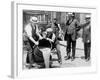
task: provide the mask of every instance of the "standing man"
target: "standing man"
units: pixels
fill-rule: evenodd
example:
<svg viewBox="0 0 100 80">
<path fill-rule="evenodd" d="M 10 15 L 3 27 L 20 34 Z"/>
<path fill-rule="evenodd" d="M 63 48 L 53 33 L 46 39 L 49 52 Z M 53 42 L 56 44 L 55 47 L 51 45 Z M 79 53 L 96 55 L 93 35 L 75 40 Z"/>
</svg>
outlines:
<svg viewBox="0 0 100 80">
<path fill-rule="evenodd" d="M 82 35 L 83 38 L 84 46 L 85 60 L 88 61 L 90 60 L 90 56 L 91 42 L 91 30 L 90 19 L 90 15 L 86 15 L 86 19 L 85 17 L 86 22 L 84 27 L 83 28 L 83 37 Z"/>
<path fill-rule="evenodd" d="M 67 60 L 71 58 L 72 62 L 75 58 L 75 54 L 76 44 L 76 40 L 77 36 L 76 29 L 79 25 L 79 23 L 77 19 L 75 19 L 75 13 L 69 13 L 69 19 L 66 24 L 67 28 L 66 30 L 65 37 L 67 41 L 67 46 L 66 50 L 67 52 L 67 56 L 65 56 L 66 61 Z M 71 46 L 72 48 L 72 57 L 71 54 Z"/>
<path fill-rule="evenodd" d="M 61 40 L 61 38 L 59 36 L 60 30 L 61 32 L 60 24 L 57 24 L 57 19 L 55 18 L 54 17 L 51 28 L 53 29 L 53 33 L 55 34 L 55 39 L 54 43 L 56 47 L 57 51 L 58 61 L 61 65 L 62 61 L 60 49 L 59 40 Z"/>
<path fill-rule="evenodd" d="M 29 62 L 30 66 L 29 68 L 33 67 L 33 62 L 36 67 L 37 65 L 34 61 L 34 51 L 35 45 L 36 45 L 40 44 L 38 43 L 38 39 L 42 37 L 40 36 L 37 23 L 38 23 L 37 17 L 31 17 L 28 24 L 24 27 L 26 28 L 24 29 L 28 39 L 30 46 L 32 50 L 32 52 L 29 52 L 27 55 L 27 60 L 26 60 L 28 64 Z"/>
</svg>

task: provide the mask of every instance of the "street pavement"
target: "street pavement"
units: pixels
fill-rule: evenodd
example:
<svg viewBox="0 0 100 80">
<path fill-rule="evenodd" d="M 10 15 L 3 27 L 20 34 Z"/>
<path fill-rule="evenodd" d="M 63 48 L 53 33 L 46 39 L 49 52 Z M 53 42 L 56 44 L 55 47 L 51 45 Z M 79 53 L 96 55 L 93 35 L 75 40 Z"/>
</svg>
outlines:
<svg viewBox="0 0 100 80">
<path fill-rule="evenodd" d="M 61 52 L 62 60 L 62 64 L 59 64 L 57 60 L 55 62 L 54 60 L 52 66 L 55 67 L 77 67 L 90 66 L 91 65 L 91 61 L 86 62 L 84 58 L 84 48 L 83 43 L 81 38 L 80 37 L 77 41 L 76 46 L 76 51 L 75 60 L 73 61 L 70 60 L 72 59 L 67 60 L 66 61 L 64 57 L 66 56 L 66 46 L 65 48 L 66 44 L 65 46 L 66 42 L 64 41 L 60 43 L 63 44 L 60 48 Z M 52 54 L 52 57 L 55 59 L 57 59 L 57 55 L 56 54 Z"/>
</svg>

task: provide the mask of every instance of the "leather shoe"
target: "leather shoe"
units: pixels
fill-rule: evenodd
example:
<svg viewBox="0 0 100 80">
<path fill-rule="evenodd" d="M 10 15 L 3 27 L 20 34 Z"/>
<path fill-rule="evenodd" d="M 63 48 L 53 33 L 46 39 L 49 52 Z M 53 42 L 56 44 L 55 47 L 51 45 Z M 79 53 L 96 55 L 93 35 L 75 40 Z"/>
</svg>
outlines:
<svg viewBox="0 0 100 80">
<path fill-rule="evenodd" d="M 65 61 L 66 60 L 70 59 L 70 56 L 66 56 L 68 57 L 65 57 Z"/>
<path fill-rule="evenodd" d="M 75 57 L 73 57 L 72 56 L 71 61 L 74 61 L 75 59 Z"/>
</svg>

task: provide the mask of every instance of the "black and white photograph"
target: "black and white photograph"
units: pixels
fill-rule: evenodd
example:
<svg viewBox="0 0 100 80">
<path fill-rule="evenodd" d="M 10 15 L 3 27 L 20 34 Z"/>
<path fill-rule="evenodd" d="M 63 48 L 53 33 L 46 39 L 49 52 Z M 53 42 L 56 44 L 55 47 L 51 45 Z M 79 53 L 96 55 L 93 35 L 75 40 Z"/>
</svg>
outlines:
<svg viewBox="0 0 100 80">
<path fill-rule="evenodd" d="M 0 57 L 1 61 L 0 70 L 0 80 L 32 80 L 100 80 L 100 36 L 99 38 L 100 30 L 100 0 L 1 0 L 0 9 L 1 7 L 0 18 L 1 21 L 0 26 L 0 33 L 1 37 L 0 42 L 1 42 L 0 46 Z"/>
<path fill-rule="evenodd" d="M 12 48 L 12 52 L 11 56 L 12 60 L 11 61 L 12 65 L 11 69 L 11 74 L 14 78 L 19 77 L 33 77 L 40 76 L 42 77 L 47 75 L 50 76 L 50 75 L 54 76 L 59 75 L 63 75 L 81 73 L 88 73 L 95 72 L 97 68 L 96 69 L 97 59 L 97 55 L 95 51 L 96 45 L 95 36 L 96 36 L 95 32 L 96 26 L 96 8 L 86 7 L 80 7 L 70 6 L 50 5 L 46 5 L 26 3 L 19 3 L 15 2 L 13 3 L 12 12 L 13 10 L 12 16 L 14 16 L 12 19 L 12 44 L 13 42 Z"/>
<path fill-rule="evenodd" d="M 60 11 L 55 11 L 37 10 L 30 10 L 24 9 L 22 12 L 23 25 L 22 28 L 23 28 L 22 35 L 23 39 L 22 40 L 23 47 L 22 45 L 22 57 L 23 64 L 22 62 L 23 68 L 24 69 L 44 69 L 51 68 L 49 69 L 56 68 L 62 68 L 81 67 L 87 67 L 91 66 L 91 13 L 75 12 L 70 12 L 64 11 L 66 12 Z"/>
</svg>

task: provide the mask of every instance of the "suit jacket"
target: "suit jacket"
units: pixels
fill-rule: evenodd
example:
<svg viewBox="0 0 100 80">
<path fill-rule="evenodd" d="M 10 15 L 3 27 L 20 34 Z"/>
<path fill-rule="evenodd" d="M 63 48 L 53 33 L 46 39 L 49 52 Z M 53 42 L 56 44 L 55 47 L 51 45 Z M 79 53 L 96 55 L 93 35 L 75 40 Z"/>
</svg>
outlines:
<svg viewBox="0 0 100 80">
<path fill-rule="evenodd" d="M 67 35 L 70 34 L 73 41 L 75 41 L 77 37 L 77 27 L 79 26 L 79 22 L 75 19 L 73 19 L 73 21 L 68 25 L 67 26 L 65 37 L 68 38 Z M 66 40 L 67 40 L 67 39 L 66 38 Z"/>
<path fill-rule="evenodd" d="M 91 42 L 91 27 L 89 23 L 87 26 L 83 28 L 83 33 L 82 38 L 83 36 L 83 42 L 87 43 Z"/>
</svg>

